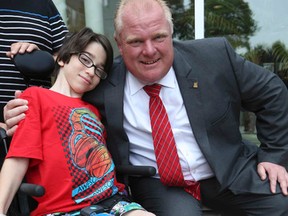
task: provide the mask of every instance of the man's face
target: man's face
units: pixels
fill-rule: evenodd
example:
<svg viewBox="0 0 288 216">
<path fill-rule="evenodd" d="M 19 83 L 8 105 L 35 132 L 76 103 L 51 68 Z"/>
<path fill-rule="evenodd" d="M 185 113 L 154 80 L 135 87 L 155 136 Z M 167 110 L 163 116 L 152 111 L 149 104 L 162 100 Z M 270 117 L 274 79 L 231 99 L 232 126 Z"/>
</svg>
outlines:
<svg viewBox="0 0 288 216">
<path fill-rule="evenodd" d="M 166 75 L 172 65 L 174 56 L 173 52 L 172 35 L 171 28 L 168 22 L 165 18 L 164 14 L 160 6 L 157 4 L 147 10 L 139 10 L 133 11 L 133 7 L 129 8 L 128 4 L 124 11 L 130 11 L 122 16 L 123 27 L 117 42 L 119 50 L 129 71 L 138 79 L 145 84 L 153 83 L 158 81 Z"/>
</svg>

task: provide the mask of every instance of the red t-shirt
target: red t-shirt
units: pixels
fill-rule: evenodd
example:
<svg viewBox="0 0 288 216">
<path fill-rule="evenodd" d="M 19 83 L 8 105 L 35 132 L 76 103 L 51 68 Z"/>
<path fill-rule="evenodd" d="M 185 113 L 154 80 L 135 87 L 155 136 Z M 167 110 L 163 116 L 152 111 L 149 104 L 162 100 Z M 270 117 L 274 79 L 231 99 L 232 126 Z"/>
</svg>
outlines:
<svg viewBox="0 0 288 216">
<path fill-rule="evenodd" d="M 26 114 L 26 118 L 18 124 L 19 126 L 13 138 L 7 157 L 21 157 L 30 159 L 29 167 L 26 176 L 27 182 L 41 185 L 45 187 L 46 192 L 44 196 L 39 198 L 35 198 L 39 204 L 37 208 L 31 215 L 41 215 L 56 212 L 67 212 L 79 209 L 107 198 L 122 190 L 124 185 L 117 183 L 115 176 L 115 166 L 105 145 L 105 130 L 100 120 L 100 115 L 98 110 L 93 106 L 77 98 L 72 98 L 47 89 L 36 87 L 29 87 L 21 96 L 29 101 L 29 108 Z"/>
</svg>

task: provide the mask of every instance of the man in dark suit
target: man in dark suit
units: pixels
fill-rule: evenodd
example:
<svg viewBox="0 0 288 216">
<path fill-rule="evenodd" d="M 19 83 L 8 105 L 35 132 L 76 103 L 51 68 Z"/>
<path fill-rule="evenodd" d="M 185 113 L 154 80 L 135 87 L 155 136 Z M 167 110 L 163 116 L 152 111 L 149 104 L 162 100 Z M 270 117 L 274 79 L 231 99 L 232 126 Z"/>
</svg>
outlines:
<svg viewBox="0 0 288 216">
<path fill-rule="evenodd" d="M 98 88 L 86 95 L 86 99 L 101 109 L 108 132 L 108 143 L 116 164 L 156 165 L 155 157 L 152 157 L 151 130 L 149 125 L 148 98 L 142 87 L 156 82 L 162 85 L 162 99 L 168 111 L 169 118 L 182 123 L 171 123 L 174 136 L 183 136 L 175 138 L 180 159 L 184 176 L 200 182 L 203 202 L 213 208 L 231 211 L 231 215 L 288 215 L 288 198 L 281 194 L 287 195 L 288 176 L 286 171 L 288 163 L 288 97 L 286 88 L 276 75 L 243 59 L 235 53 L 224 38 L 182 42 L 176 41 L 172 42 L 172 23 L 168 11 L 161 1 L 144 0 L 140 3 L 135 0 L 120 5 L 115 21 L 116 39 L 121 55 L 115 62 L 113 70 L 108 79 Z M 134 197 L 157 215 L 199 215 L 199 205 L 190 195 L 180 188 L 164 186 L 157 178 L 131 178 L 130 183 Z M 260 147 L 243 142 L 239 129 L 240 108 L 255 112 L 257 116 L 257 133 L 261 143 Z M 187 122 L 176 115 L 185 116 L 181 106 L 185 106 L 189 126 L 193 132 L 179 132 L 176 130 L 186 130 Z M 187 159 L 186 152 L 196 152 L 196 157 L 200 161 Z M 188 140 L 185 136 L 191 136 L 191 151 L 181 140 Z M 197 147 L 192 147 L 195 143 L 200 147 L 200 154 Z M 166 102 L 164 96 L 171 97 Z M 183 100 L 175 99 L 182 96 Z M 177 115 L 172 109 L 178 110 Z"/>
<path fill-rule="evenodd" d="M 115 36 L 121 55 L 116 59 L 109 77 L 94 90 L 87 94 L 84 98 L 99 108 L 103 116 L 103 122 L 106 126 L 108 136 L 107 143 L 116 164 L 150 165 L 158 167 L 155 156 L 149 114 L 149 97 L 143 89 L 144 86 L 158 83 L 162 86 L 160 96 L 166 108 L 170 121 L 184 178 L 186 180 L 200 183 L 201 199 L 205 205 L 223 211 L 228 215 L 243 215 L 274 216 L 288 215 L 288 199 L 287 194 L 288 176 L 287 172 L 288 164 L 288 93 L 282 81 L 274 74 L 244 59 L 236 54 L 224 38 L 219 38 L 182 42 L 172 41 L 173 25 L 170 11 L 163 0 L 122 0 L 115 17 Z M 157 216 L 170 216 L 174 215 L 189 216 L 201 215 L 201 203 L 181 187 L 161 183 L 159 174 L 152 178 L 130 177 L 129 182 L 134 198 L 150 211 L 154 212 Z M 262 144 L 258 147 L 243 141 L 239 129 L 240 112 L 241 108 L 255 113 L 257 117 L 257 135 Z M 24 102 L 15 100 L 6 106 L 6 122 L 10 129 L 17 121 L 17 117 L 11 118 L 23 108 L 10 109 Z"/>
</svg>

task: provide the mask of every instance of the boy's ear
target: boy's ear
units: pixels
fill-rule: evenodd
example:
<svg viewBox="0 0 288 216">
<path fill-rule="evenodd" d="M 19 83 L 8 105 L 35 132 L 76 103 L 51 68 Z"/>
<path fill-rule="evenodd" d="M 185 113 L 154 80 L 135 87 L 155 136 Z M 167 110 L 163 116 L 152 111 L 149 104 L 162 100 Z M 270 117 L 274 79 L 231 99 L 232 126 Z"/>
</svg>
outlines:
<svg viewBox="0 0 288 216">
<path fill-rule="evenodd" d="M 64 65 L 64 63 L 61 59 L 60 61 L 57 61 L 58 65 L 61 67 L 65 66 Z"/>
</svg>

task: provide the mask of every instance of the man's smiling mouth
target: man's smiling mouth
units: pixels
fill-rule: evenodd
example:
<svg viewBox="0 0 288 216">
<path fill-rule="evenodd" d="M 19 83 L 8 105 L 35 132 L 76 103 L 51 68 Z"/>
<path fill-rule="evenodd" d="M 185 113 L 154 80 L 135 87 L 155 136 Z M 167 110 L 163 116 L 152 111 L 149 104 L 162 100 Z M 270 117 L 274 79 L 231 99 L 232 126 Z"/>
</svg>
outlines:
<svg viewBox="0 0 288 216">
<path fill-rule="evenodd" d="M 147 62 L 142 61 L 140 61 L 144 64 L 148 65 L 153 64 L 160 60 L 160 58 L 152 61 L 145 61 Z"/>
</svg>

